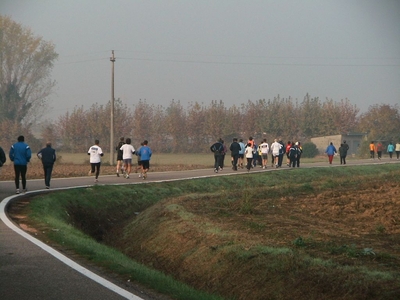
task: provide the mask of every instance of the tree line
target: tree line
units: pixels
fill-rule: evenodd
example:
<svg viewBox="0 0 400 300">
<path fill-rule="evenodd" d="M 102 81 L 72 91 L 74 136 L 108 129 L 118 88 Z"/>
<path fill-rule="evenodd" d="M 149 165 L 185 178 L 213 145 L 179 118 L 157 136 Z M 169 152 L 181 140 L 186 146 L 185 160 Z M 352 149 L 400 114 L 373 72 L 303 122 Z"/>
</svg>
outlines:
<svg viewBox="0 0 400 300">
<path fill-rule="evenodd" d="M 138 146 L 144 139 L 148 140 L 154 151 L 178 153 L 197 152 L 208 152 L 210 145 L 220 137 L 229 144 L 234 137 L 246 139 L 252 135 L 258 142 L 265 137 L 270 144 L 274 138 L 307 142 L 313 137 L 352 133 L 356 132 L 367 134 L 369 139 L 378 140 L 400 140 L 400 111 L 398 107 L 383 104 L 371 106 L 366 113 L 360 115 L 356 105 L 352 105 L 348 99 L 337 102 L 328 99 L 321 101 L 318 97 L 312 98 L 307 94 L 301 102 L 288 98 L 275 97 L 271 100 L 249 101 L 239 106 L 233 105 L 227 108 L 223 101 L 212 101 L 207 105 L 194 102 L 184 108 L 180 102 L 172 100 L 167 107 L 151 104 L 141 100 L 131 108 L 118 99 L 114 102 L 114 141 L 118 141 L 120 137 L 130 137 L 134 145 Z M 111 104 L 106 105 L 93 104 L 88 110 L 79 107 L 59 117 L 57 121 L 43 127 L 41 139 L 54 141 L 56 147 L 68 152 L 84 152 L 98 138 L 105 150 L 110 148 L 110 122 Z"/>
</svg>

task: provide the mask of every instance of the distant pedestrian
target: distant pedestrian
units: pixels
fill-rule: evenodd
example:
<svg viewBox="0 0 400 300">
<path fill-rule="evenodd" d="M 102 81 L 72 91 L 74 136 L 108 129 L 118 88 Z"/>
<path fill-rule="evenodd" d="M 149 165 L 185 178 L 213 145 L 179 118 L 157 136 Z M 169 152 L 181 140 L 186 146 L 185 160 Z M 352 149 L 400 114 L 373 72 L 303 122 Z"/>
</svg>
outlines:
<svg viewBox="0 0 400 300">
<path fill-rule="evenodd" d="M 253 148 L 253 144 L 249 142 L 246 147 L 245 150 L 245 155 L 247 162 L 246 166 L 248 173 L 252 167 L 253 154 L 254 154 Z"/>
<path fill-rule="evenodd" d="M 260 151 L 261 149 L 262 165 L 263 169 L 265 169 L 267 168 L 268 158 L 269 148 L 269 144 L 268 144 L 266 139 L 263 139 L 263 141 L 259 146 Z"/>
<path fill-rule="evenodd" d="M 121 169 L 121 173 L 124 174 L 124 169 L 123 156 L 123 152 L 121 149 L 122 145 L 126 144 L 125 143 L 125 138 L 123 137 L 121 137 L 119 142 L 116 147 L 117 155 L 117 159 L 116 174 L 118 178 L 119 176 L 119 172 Z"/>
<path fill-rule="evenodd" d="M 396 157 L 397 155 L 397 160 L 399 160 L 400 156 L 400 142 L 397 142 L 395 147 Z"/>
<path fill-rule="evenodd" d="M 143 174 L 142 173 L 142 163 L 140 155 L 138 155 L 138 151 L 139 152 L 141 147 L 143 146 L 143 142 L 142 142 L 136 152 L 137 160 L 137 166 L 135 170 L 135 172 L 136 174 L 139 170 L 139 176 L 137 177 L 141 178 Z"/>
<path fill-rule="evenodd" d="M 239 141 L 240 149 L 239 153 L 238 166 L 241 166 L 239 167 L 244 168 L 244 154 L 246 146 L 243 141 L 243 139 L 240 139 Z"/>
<path fill-rule="evenodd" d="M 370 158 L 373 159 L 375 158 L 375 154 L 376 148 L 374 142 L 375 141 L 371 141 L 370 145 L 369 146 L 370 154 Z"/>
<path fill-rule="evenodd" d="M 50 182 L 54 164 L 56 160 L 56 154 L 55 150 L 51 146 L 51 142 L 46 142 L 46 147 L 40 150 L 37 154 L 38 157 L 42 162 L 44 173 L 45 186 L 47 190 L 48 189 L 50 188 Z"/>
<path fill-rule="evenodd" d="M 27 164 L 29 163 L 32 154 L 29 145 L 24 142 L 24 136 L 18 136 L 18 142 L 12 145 L 9 152 L 9 158 L 14 164 L 15 179 L 16 193 L 18 194 L 20 193 L 19 186 L 20 186 L 19 179 L 21 177 L 22 186 L 24 194 L 27 191 L 26 186 L 26 182 Z"/>
<path fill-rule="evenodd" d="M 210 149 L 214 154 L 214 172 L 217 173 L 218 173 L 219 170 L 222 170 L 222 157 L 224 149 L 224 147 L 222 143 L 222 139 L 220 138 L 219 140 L 210 147 Z"/>
<path fill-rule="evenodd" d="M 296 142 L 295 145 L 296 145 L 298 150 L 298 154 L 296 160 L 297 167 L 300 167 L 300 161 L 303 151 L 303 149 L 301 145 L 301 142 Z"/>
<path fill-rule="evenodd" d="M 376 145 L 376 150 L 379 161 L 382 157 L 383 146 L 381 142 L 378 142 L 377 147 Z"/>
<path fill-rule="evenodd" d="M 292 142 L 288 141 L 285 147 L 285 151 L 287 158 L 287 166 L 291 165 L 290 164 L 290 159 L 289 152 L 291 147 L 291 143 Z"/>
<path fill-rule="evenodd" d="M 152 155 L 152 151 L 148 145 L 148 141 L 146 140 L 144 141 L 143 142 L 143 146 L 139 149 L 138 154 L 141 158 L 142 166 L 143 179 L 146 179 L 147 177 L 147 172 L 149 171 L 150 165 L 150 160 Z"/>
<path fill-rule="evenodd" d="M 392 159 L 393 153 L 395 149 L 395 147 L 392 142 L 390 142 L 387 148 L 387 151 L 389 155 L 390 159 Z"/>
<path fill-rule="evenodd" d="M 270 147 L 272 154 L 273 159 L 272 160 L 272 165 L 276 164 L 275 165 L 275 167 L 278 168 L 279 164 L 279 157 L 280 151 L 282 147 L 282 146 L 275 138 L 274 143 L 272 143 Z"/>
<path fill-rule="evenodd" d="M 224 140 L 221 140 L 221 142 L 223 145 L 223 149 L 221 161 L 221 171 L 224 167 L 225 156 L 228 150 L 224 142 Z"/>
<path fill-rule="evenodd" d="M 289 150 L 289 159 L 290 157 L 289 167 L 296 167 L 296 161 L 298 153 L 298 151 L 297 147 L 293 141 Z"/>
<path fill-rule="evenodd" d="M 6 155 L 2 147 L 0 147 L 0 170 L 1 172 L 1 167 L 5 164 L 6 160 Z"/>
<path fill-rule="evenodd" d="M 232 163 L 232 169 L 236 171 L 237 170 L 237 166 L 239 157 L 239 153 L 241 149 L 241 147 L 239 143 L 237 142 L 237 138 L 234 138 L 229 150 L 231 151 Z"/>
<path fill-rule="evenodd" d="M 131 144 L 131 140 L 132 139 L 128 138 L 126 139 L 126 143 L 122 145 L 120 149 L 123 153 L 122 158 L 123 158 L 125 173 L 125 178 L 130 178 L 130 175 L 132 163 L 133 154 L 135 154 L 135 150 L 133 146 Z"/>
<path fill-rule="evenodd" d="M 329 164 L 332 164 L 333 159 L 334 155 L 338 152 L 337 151 L 335 147 L 331 141 L 325 152 L 328 156 L 329 162 Z"/>
<path fill-rule="evenodd" d="M 102 156 L 104 155 L 102 150 L 100 146 L 99 145 L 99 140 L 95 140 L 95 144 L 89 148 L 88 153 L 89 156 L 90 154 L 90 158 L 91 170 L 89 171 L 89 175 L 91 175 L 95 174 L 95 184 L 96 182 L 97 184 L 100 171 L 101 159 Z"/>
<path fill-rule="evenodd" d="M 279 143 L 281 146 L 279 150 L 278 165 L 278 167 L 282 167 L 283 159 L 286 149 L 284 142 L 281 140 L 279 140 Z"/>
<path fill-rule="evenodd" d="M 346 159 L 348 148 L 344 143 L 342 143 L 338 150 L 339 150 L 340 160 L 340 164 L 346 164 Z"/>
</svg>

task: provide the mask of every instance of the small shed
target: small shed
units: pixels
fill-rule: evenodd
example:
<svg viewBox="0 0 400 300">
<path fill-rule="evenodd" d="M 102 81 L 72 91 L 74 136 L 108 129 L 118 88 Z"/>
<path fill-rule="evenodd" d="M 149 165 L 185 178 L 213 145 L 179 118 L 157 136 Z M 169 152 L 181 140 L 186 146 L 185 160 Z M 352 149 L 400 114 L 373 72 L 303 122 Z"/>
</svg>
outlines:
<svg viewBox="0 0 400 300">
<path fill-rule="evenodd" d="M 349 146 L 348 155 L 356 154 L 362 142 L 366 137 L 366 133 L 351 133 L 347 134 L 343 134 L 326 136 L 318 137 L 311 138 L 311 142 L 315 144 L 318 150 L 321 154 L 325 153 L 327 146 L 332 142 L 334 146 L 338 149 L 341 143 L 345 141 Z"/>
</svg>

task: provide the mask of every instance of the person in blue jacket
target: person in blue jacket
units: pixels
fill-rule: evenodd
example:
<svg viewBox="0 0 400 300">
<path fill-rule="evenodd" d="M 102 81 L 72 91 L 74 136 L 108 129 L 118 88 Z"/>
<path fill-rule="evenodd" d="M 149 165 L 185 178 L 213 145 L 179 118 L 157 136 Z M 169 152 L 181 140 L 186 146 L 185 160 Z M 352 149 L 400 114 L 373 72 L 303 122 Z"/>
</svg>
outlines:
<svg viewBox="0 0 400 300">
<path fill-rule="evenodd" d="M 27 165 L 31 158 L 31 150 L 28 144 L 24 143 L 24 136 L 18 136 L 18 142 L 12 145 L 9 152 L 9 158 L 14 164 L 15 179 L 16 193 L 19 194 L 20 192 L 19 188 L 20 184 L 19 179 L 21 177 L 23 192 L 27 192 L 26 185 L 26 181 Z"/>
<path fill-rule="evenodd" d="M 142 169 L 143 179 L 146 179 L 147 177 L 147 173 L 149 169 L 150 165 L 149 162 L 152 155 L 152 151 L 148 146 L 148 142 L 146 139 L 143 143 L 143 146 L 138 150 L 137 155 L 140 156 L 142 164 Z"/>
<path fill-rule="evenodd" d="M 332 164 L 333 159 L 334 155 L 338 152 L 337 151 L 335 147 L 331 141 L 330 144 L 327 148 L 326 151 L 325 151 L 328 156 L 329 162 L 329 164 Z"/>
</svg>

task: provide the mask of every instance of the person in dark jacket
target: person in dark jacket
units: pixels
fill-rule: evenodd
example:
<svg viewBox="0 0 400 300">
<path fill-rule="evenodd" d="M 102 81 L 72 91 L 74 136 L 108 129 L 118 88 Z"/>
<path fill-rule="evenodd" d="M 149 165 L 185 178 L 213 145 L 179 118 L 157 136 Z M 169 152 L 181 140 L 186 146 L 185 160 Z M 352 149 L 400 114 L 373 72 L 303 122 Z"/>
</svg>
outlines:
<svg viewBox="0 0 400 300">
<path fill-rule="evenodd" d="M 241 148 L 240 144 L 237 141 L 239 140 L 236 138 L 234 138 L 232 143 L 230 146 L 231 155 L 232 159 L 232 169 L 236 171 L 237 169 L 238 160 L 239 156 L 239 151 L 240 153 Z"/>
<path fill-rule="evenodd" d="M 22 186 L 24 194 L 27 191 L 26 186 L 26 181 L 27 165 L 31 158 L 32 153 L 30 147 L 24 141 L 24 136 L 18 136 L 18 142 L 12 145 L 9 152 L 9 158 L 14 164 L 15 179 L 16 193 L 18 194 L 20 193 L 19 186 L 20 185 L 19 178 L 21 177 Z"/>
<path fill-rule="evenodd" d="M 298 149 L 294 142 L 292 142 L 289 151 L 289 156 L 290 160 L 289 167 L 296 167 L 298 153 Z"/>
<path fill-rule="evenodd" d="M 222 142 L 222 141 L 221 137 L 219 140 L 210 147 L 210 149 L 214 154 L 214 172 L 217 173 L 218 173 L 219 170 L 222 170 L 222 161 L 224 149 L 224 146 Z"/>
<path fill-rule="evenodd" d="M 2 167 L 6 161 L 6 156 L 4 150 L 3 151 L 2 147 L 0 147 L 0 167 Z"/>
<path fill-rule="evenodd" d="M 44 172 L 44 176 L 46 189 L 50 189 L 50 183 L 53 167 L 56 160 L 56 156 L 55 149 L 52 148 L 50 142 L 46 142 L 46 147 L 40 150 L 37 154 L 38 158 L 41 159 L 43 166 Z"/>
<path fill-rule="evenodd" d="M 339 151 L 340 159 L 340 164 L 346 164 L 346 159 L 348 148 L 344 143 L 342 143 L 338 150 Z"/>
</svg>

